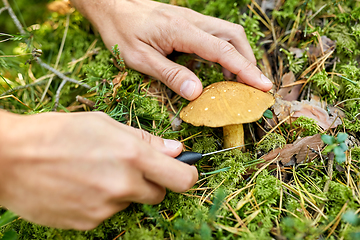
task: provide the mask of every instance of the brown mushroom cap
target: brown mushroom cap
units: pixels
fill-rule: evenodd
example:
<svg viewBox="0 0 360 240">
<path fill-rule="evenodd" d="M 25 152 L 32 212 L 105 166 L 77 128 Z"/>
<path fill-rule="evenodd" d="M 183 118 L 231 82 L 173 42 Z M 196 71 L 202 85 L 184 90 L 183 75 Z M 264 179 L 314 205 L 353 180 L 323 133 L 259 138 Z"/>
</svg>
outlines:
<svg viewBox="0 0 360 240">
<path fill-rule="evenodd" d="M 227 125 L 249 123 L 260 119 L 264 111 L 274 104 L 275 100 L 273 96 L 270 94 L 244 84 L 238 82 L 226 81 L 220 81 L 212 84 L 206 87 L 201 95 L 195 100 L 189 103 L 180 113 L 180 118 L 186 122 L 190 123 L 195 126 L 222 127 Z"/>
</svg>

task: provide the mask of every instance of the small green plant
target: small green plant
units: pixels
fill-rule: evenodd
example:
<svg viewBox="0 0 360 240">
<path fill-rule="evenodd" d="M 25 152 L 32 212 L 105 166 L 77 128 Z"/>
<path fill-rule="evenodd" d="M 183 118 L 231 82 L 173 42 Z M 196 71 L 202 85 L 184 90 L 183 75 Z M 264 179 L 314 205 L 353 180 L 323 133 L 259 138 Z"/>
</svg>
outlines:
<svg viewBox="0 0 360 240">
<path fill-rule="evenodd" d="M 352 226 L 359 227 L 360 225 L 360 218 L 356 213 L 356 212 L 352 210 L 348 210 L 342 217 L 342 219 L 346 222 L 352 225 Z M 360 231 L 358 231 L 350 234 L 352 239 L 359 239 L 360 237 Z"/>
<path fill-rule="evenodd" d="M 112 47 L 112 51 L 116 59 L 118 66 L 124 69 L 125 69 L 125 65 L 124 61 L 121 57 L 120 55 L 120 51 L 118 47 L 118 44 L 116 44 Z"/>
<path fill-rule="evenodd" d="M 6 225 L 10 223 L 17 218 L 19 217 L 10 211 L 6 211 L 5 213 L 1 215 L 0 220 L 0 228 L 5 226 Z M 18 237 L 17 233 L 13 230 L 12 229 L 7 231 L 2 234 L 0 232 L 0 240 L 14 240 L 18 239 Z"/>
<path fill-rule="evenodd" d="M 299 58 L 295 58 L 295 54 L 286 50 L 282 48 L 279 50 L 284 53 L 285 53 L 286 56 L 288 61 L 288 66 L 291 71 L 295 74 L 299 73 L 304 67 L 307 63 L 308 62 L 308 58 L 306 52 L 304 52 L 303 56 Z"/>
<path fill-rule="evenodd" d="M 337 136 L 337 137 L 326 135 L 322 135 L 321 138 L 324 143 L 329 145 L 324 149 L 323 153 L 330 153 L 332 150 L 335 156 L 335 160 L 340 164 L 346 161 L 346 156 L 345 151 L 348 149 L 346 143 L 345 145 L 345 141 L 348 137 L 348 134 L 344 133 L 339 133 Z"/>
</svg>

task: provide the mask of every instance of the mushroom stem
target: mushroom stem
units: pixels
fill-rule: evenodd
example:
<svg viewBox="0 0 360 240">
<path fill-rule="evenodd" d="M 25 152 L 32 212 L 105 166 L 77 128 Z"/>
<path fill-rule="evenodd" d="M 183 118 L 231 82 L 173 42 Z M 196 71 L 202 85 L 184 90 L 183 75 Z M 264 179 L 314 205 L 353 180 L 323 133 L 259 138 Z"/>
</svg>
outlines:
<svg viewBox="0 0 360 240">
<path fill-rule="evenodd" d="M 244 145 L 244 135 L 243 124 L 233 124 L 235 125 L 231 125 L 223 126 L 224 146 L 224 148 L 236 147 L 237 146 Z M 243 147 L 239 148 L 241 149 L 245 148 Z"/>
</svg>

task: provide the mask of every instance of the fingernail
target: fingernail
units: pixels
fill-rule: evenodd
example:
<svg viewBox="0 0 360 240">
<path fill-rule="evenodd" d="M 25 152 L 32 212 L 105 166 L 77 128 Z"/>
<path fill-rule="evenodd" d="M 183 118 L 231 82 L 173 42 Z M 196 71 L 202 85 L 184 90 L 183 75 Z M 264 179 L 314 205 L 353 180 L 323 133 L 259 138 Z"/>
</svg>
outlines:
<svg viewBox="0 0 360 240">
<path fill-rule="evenodd" d="M 193 94 L 195 90 L 195 86 L 196 86 L 195 82 L 191 80 L 185 80 L 187 81 L 183 82 L 180 88 L 180 91 L 183 97 L 187 98 L 191 98 L 191 97 Z"/>
<path fill-rule="evenodd" d="M 182 146 L 181 142 L 174 140 L 168 139 L 164 139 L 164 143 L 165 147 L 170 149 L 175 150 L 179 148 L 181 146 Z"/>
<path fill-rule="evenodd" d="M 263 74 L 261 74 L 261 80 L 262 80 L 264 84 L 274 84 Z"/>
</svg>

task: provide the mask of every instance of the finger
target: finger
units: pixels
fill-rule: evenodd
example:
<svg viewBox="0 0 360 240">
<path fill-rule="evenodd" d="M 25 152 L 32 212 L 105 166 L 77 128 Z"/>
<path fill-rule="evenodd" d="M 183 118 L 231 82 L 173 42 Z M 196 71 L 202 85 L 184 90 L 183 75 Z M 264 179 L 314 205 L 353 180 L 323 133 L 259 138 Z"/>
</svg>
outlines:
<svg viewBox="0 0 360 240">
<path fill-rule="evenodd" d="M 234 74 L 227 70 L 228 69 L 222 68 L 222 70 L 225 80 L 230 80 L 234 78 Z"/>
<path fill-rule="evenodd" d="M 142 177 L 138 177 L 136 182 L 132 182 L 132 186 L 137 186 L 132 188 L 127 194 L 127 197 L 125 198 L 122 197 L 122 200 L 134 202 L 138 203 L 154 205 L 160 203 L 164 198 L 166 194 L 166 189 L 163 187 L 153 183 L 147 180 Z"/>
<path fill-rule="evenodd" d="M 135 147 L 137 151 L 129 151 L 133 153 L 136 153 L 130 163 L 133 167 L 134 166 L 142 172 L 145 179 L 157 185 L 165 187 L 173 191 L 178 192 L 182 192 L 187 190 L 193 186 L 196 182 L 198 178 L 198 173 L 196 167 L 187 164 L 154 150 L 150 145 L 144 142 L 141 142 Z"/>
<path fill-rule="evenodd" d="M 271 81 L 264 76 L 258 68 L 247 59 L 239 53 L 235 47 L 227 41 L 220 39 L 201 30 L 192 25 L 188 24 L 189 25 L 184 24 L 180 29 L 183 31 L 177 31 L 174 43 L 173 44 L 173 48 L 177 51 L 189 53 L 194 53 L 207 60 L 217 62 L 231 72 L 237 75 L 238 81 L 240 81 L 265 91 L 271 90 L 272 85 Z"/>
<path fill-rule="evenodd" d="M 256 66 L 256 59 L 250 44 L 248 40 L 244 29 L 241 25 L 233 23 L 217 18 L 209 16 L 206 16 L 191 10 L 192 11 L 187 11 L 189 16 L 185 18 L 187 19 L 200 29 L 223 40 L 227 41 L 233 45 L 236 49 L 242 55 L 252 63 Z M 196 15 L 196 21 L 193 21 L 194 17 L 189 17 Z"/>
<path fill-rule="evenodd" d="M 134 128 L 118 122 L 110 117 L 106 114 L 102 112 L 98 111 L 100 112 L 92 112 L 91 114 L 98 117 L 102 118 L 117 128 L 121 129 L 126 131 L 149 144 L 158 151 L 159 151 L 169 156 L 174 157 L 178 156 L 181 152 L 183 147 L 181 143 L 178 141 L 170 139 L 164 139 L 153 135 L 143 130 Z M 80 113 L 74 113 L 74 115 L 77 114 L 82 114 Z"/>
<path fill-rule="evenodd" d="M 169 139 L 164 139 L 153 135 L 143 130 L 130 127 L 125 125 L 127 128 L 127 130 L 131 132 L 139 138 L 149 144 L 157 150 L 169 156 L 174 157 L 178 156 L 181 152 L 183 147 L 181 143 L 181 142 L 175 140 Z"/>
<path fill-rule="evenodd" d="M 165 57 L 160 53 L 156 50 L 150 46 L 140 42 L 135 51 L 130 52 L 127 56 L 127 52 L 123 52 L 123 56 L 128 66 L 146 74 L 153 76 L 161 81 L 178 94 L 187 99 L 192 100 L 198 97 L 202 91 L 202 85 L 200 81 L 196 75 L 186 67 L 182 66 L 171 61 Z"/>
<path fill-rule="evenodd" d="M 173 191 L 178 192 L 182 192 L 186 191 L 192 187 L 196 182 L 198 178 L 198 173 L 196 167 L 188 165 L 173 158 L 171 158 L 165 155 L 160 156 L 161 153 L 157 152 L 158 156 L 154 156 L 150 160 L 143 162 L 142 169 L 144 173 L 145 178 L 161 186 L 163 186 Z"/>
</svg>

